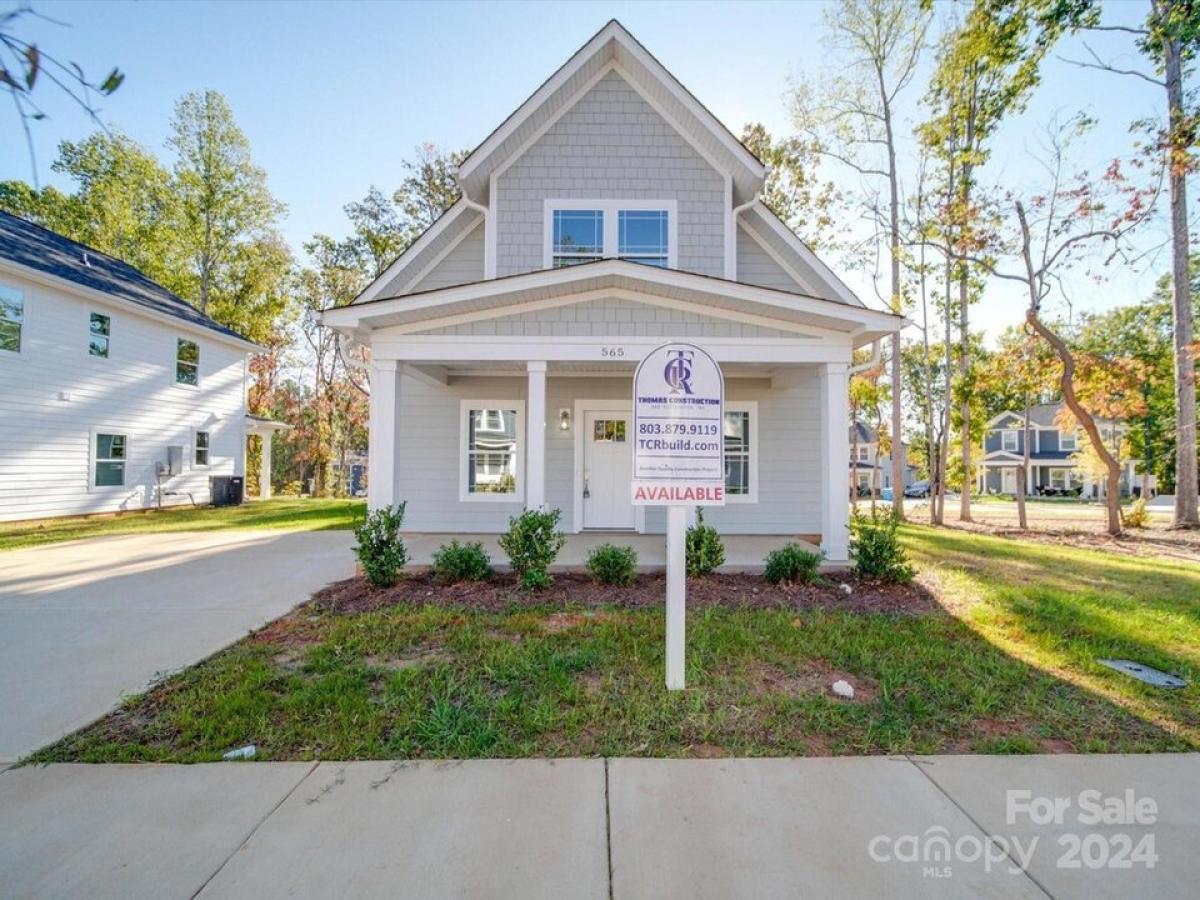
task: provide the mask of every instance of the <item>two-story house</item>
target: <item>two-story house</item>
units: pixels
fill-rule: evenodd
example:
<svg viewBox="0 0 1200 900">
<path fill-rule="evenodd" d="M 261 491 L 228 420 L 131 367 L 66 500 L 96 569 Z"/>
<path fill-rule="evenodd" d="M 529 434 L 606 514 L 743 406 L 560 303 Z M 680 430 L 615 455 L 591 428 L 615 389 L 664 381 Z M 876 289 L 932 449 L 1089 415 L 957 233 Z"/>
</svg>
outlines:
<svg viewBox="0 0 1200 900">
<path fill-rule="evenodd" d="M 727 506 L 706 511 L 706 520 L 726 533 L 799 536 L 820 542 L 831 560 L 847 560 L 848 375 L 854 349 L 893 334 L 904 320 L 866 307 L 758 198 L 767 173 L 763 165 L 621 25 L 613 20 L 597 33 L 474 150 L 456 170 L 462 198 L 350 305 L 325 313 L 324 322 L 371 351 L 369 502 L 372 507 L 407 501 L 407 527 L 422 532 L 499 532 L 522 507 L 559 507 L 566 530 L 662 532 L 666 512 L 631 505 L 632 374 L 639 360 L 665 340 L 690 340 L 718 359 L 726 378 L 725 439 Z"/>
<path fill-rule="evenodd" d="M 0 212 L 0 521 L 209 502 L 211 478 L 244 476 L 247 434 L 264 436 L 264 464 L 269 467 L 270 437 L 281 425 L 246 415 L 247 360 L 257 346 L 216 322 L 127 264 L 17 217 Z M 269 492 L 269 468 L 262 481 Z"/>
<path fill-rule="evenodd" d="M 1075 495 L 1095 499 L 1106 496 L 1106 479 L 1094 477 L 1079 465 L 1076 456 L 1088 439 L 1081 429 L 1062 429 L 1059 424 L 1064 407 L 1063 403 L 1047 403 L 1031 407 L 1029 416 L 1030 458 L 1026 476 L 1027 489 L 1030 495 Z M 1017 473 L 1024 464 L 1024 431 L 1025 417 L 1023 412 L 1007 411 L 992 418 L 986 425 L 977 482 L 980 493 L 1015 494 L 1017 490 Z M 1097 425 L 1107 447 L 1117 454 L 1121 467 L 1121 494 L 1127 495 L 1141 491 L 1143 478 L 1136 475 L 1137 460 L 1120 457 L 1128 426 L 1123 422 L 1097 418 Z M 1149 477 L 1149 489 L 1153 490 L 1153 479 Z"/>
</svg>

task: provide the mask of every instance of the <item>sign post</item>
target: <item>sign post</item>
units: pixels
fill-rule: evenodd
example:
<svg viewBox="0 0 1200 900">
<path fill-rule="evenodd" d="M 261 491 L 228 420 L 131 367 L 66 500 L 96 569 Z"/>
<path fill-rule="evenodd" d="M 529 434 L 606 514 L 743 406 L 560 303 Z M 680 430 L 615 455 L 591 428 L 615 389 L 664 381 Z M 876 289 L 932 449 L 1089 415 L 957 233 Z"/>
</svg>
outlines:
<svg viewBox="0 0 1200 900">
<path fill-rule="evenodd" d="M 708 353 L 693 344 L 671 342 L 652 350 L 640 363 L 634 376 L 634 428 L 632 502 L 636 506 L 667 506 L 666 685 L 671 691 L 685 688 L 686 557 L 685 538 L 688 507 L 724 505 L 724 384 L 720 367 Z"/>
</svg>

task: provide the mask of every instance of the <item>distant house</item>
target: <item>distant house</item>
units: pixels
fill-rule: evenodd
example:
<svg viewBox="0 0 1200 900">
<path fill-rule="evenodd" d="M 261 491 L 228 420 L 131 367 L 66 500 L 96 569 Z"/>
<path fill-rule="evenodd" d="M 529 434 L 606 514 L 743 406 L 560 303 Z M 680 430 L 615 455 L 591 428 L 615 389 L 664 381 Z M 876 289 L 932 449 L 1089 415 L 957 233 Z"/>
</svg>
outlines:
<svg viewBox="0 0 1200 900">
<path fill-rule="evenodd" d="M 1030 495 L 1059 495 L 1076 494 L 1088 498 L 1103 498 L 1107 492 L 1103 479 L 1095 479 L 1080 468 L 1073 456 L 1088 441 L 1081 429 L 1063 430 L 1057 423 L 1064 406 L 1061 402 L 1034 406 L 1030 411 L 1030 460 L 1026 482 Z M 1017 474 L 1024 460 L 1024 412 L 1006 411 L 996 416 L 987 423 L 983 441 L 983 458 L 979 467 L 978 488 L 981 493 L 1016 494 Z M 1141 492 L 1140 478 L 1136 473 L 1138 460 L 1124 459 L 1121 463 L 1121 494 L 1127 495 Z M 1109 447 L 1118 447 L 1129 428 L 1125 422 L 1097 419 L 1102 438 Z"/>
<path fill-rule="evenodd" d="M 129 265 L 20 218 L 0 212 L 0 521 L 209 502 L 211 477 L 244 476 L 247 434 L 262 434 L 267 442 L 281 424 L 246 415 L 247 360 L 257 345 L 206 316 Z M 269 492 L 269 445 L 264 482 Z"/>
<path fill-rule="evenodd" d="M 889 454 L 879 455 L 878 436 L 875 429 L 864 423 L 858 422 L 850 427 L 850 445 L 851 449 L 850 472 L 851 482 L 860 494 L 870 493 L 874 486 L 873 475 L 877 470 L 879 474 L 877 485 L 880 490 L 890 490 L 892 486 L 892 460 Z M 903 487 L 907 487 L 916 480 L 916 469 L 906 461 L 903 468 Z M 902 451 L 907 455 L 907 445 L 902 443 Z"/>
</svg>

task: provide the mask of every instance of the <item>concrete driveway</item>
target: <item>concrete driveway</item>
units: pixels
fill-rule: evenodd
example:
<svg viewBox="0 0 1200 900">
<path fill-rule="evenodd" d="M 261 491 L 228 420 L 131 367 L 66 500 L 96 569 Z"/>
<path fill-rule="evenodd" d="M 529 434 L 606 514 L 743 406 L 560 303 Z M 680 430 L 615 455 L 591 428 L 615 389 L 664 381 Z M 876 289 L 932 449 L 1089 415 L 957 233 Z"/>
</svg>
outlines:
<svg viewBox="0 0 1200 900">
<path fill-rule="evenodd" d="M 343 531 L 307 532 L 224 531 L 103 537 L 0 554 L 0 762 L 15 760 L 98 718 L 119 702 L 122 695 L 141 691 L 161 673 L 191 665 L 289 610 L 324 584 L 353 575 L 352 533 Z"/>
</svg>

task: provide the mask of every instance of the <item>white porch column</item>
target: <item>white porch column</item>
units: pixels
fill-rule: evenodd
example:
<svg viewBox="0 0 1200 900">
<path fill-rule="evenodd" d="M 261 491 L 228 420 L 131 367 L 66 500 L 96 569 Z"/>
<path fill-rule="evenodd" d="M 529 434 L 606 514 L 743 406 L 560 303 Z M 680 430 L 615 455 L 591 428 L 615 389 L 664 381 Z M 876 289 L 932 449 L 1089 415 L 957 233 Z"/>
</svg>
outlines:
<svg viewBox="0 0 1200 900">
<path fill-rule="evenodd" d="M 260 485 L 259 497 L 264 500 L 271 499 L 271 455 L 273 430 L 267 430 L 262 433 L 261 440 Z"/>
<path fill-rule="evenodd" d="M 368 505 L 371 511 L 397 503 L 396 491 L 398 416 L 401 395 L 401 365 L 394 359 L 372 360 L 370 374 L 369 438 Z"/>
<path fill-rule="evenodd" d="M 849 519 L 847 486 L 849 462 L 848 363 L 826 363 L 820 369 L 821 467 L 821 516 L 822 548 L 830 561 L 847 561 L 849 557 Z"/>
<path fill-rule="evenodd" d="M 526 433 L 527 437 L 525 503 L 527 509 L 539 509 L 545 506 L 546 391 L 547 361 L 527 361 L 528 388 Z"/>
</svg>

